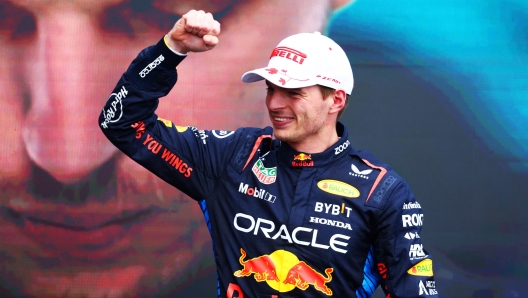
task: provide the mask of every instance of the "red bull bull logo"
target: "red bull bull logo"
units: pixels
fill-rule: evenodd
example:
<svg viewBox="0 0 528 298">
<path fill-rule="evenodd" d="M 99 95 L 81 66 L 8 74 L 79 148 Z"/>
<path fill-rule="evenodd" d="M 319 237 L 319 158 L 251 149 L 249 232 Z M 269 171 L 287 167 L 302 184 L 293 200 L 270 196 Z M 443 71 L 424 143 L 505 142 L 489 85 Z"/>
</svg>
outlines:
<svg viewBox="0 0 528 298">
<path fill-rule="evenodd" d="M 313 285 L 315 289 L 324 293 L 329 296 L 333 295 L 332 294 L 332 290 L 326 286 L 326 283 L 330 282 L 332 279 L 331 273 L 333 272 L 333 268 L 329 268 L 325 269 L 326 278 L 303 261 L 301 261 L 296 265 L 289 270 L 286 279 L 282 282 L 285 284 L 292 284 L 296 286 L 302 290 L 306 290 L 309 285 Z"/>
<path fill-rule="evenodd" d="M 293 156 L 292 166 L 296 167 L 313 166 L 314 164 L 314 162 L 310 154 L 301 153 Z"/>
<path fill-rule="evenodd" d="M 247 253 L 241 248 L 241 256 L 239 261 L 243 268 L 234 272 L 235 277 L 247 277 L 253 274 L 256 281 L 261 282 L 265 281 L 271 288 L 280 292 L 288 292 L 296 289 L 307 290 L 311 285 L 316 290 L 321 292 L 332 297 L 332 291 L 327 285 L 332 279 L 333 268 L 326 268 L 323 275 L 305 262 L 298 259 L 293 253 L 283 250 L 277 250 L 269 255 L 265 255 L 244 261 Z"/>
<path fill-rule="evenodd" d="M 237 277 L 247 277 L 254 273 L 254 277 L 257 282 L 261 282 L 267 280 L 272 280 L 279 281 L 278 277 L 277 277 L 275 268 L 274 263 L 268 255 L 261 256 L 245 261 L 244 260 L 246 256 L 246 252 L 241 248 L 241 256 L 239 260 L 240 264 L 243 265 L 243 269 L 235 271 L 234 274 Z"/>
<path fill-rule="evenodd" d="M 301 153 L 297 155 L 296 156 L 295 154 L 293 159 L 297 161 L 306 161 L 311 160 L 311 155 L 309 154 Z"/>
</svg>

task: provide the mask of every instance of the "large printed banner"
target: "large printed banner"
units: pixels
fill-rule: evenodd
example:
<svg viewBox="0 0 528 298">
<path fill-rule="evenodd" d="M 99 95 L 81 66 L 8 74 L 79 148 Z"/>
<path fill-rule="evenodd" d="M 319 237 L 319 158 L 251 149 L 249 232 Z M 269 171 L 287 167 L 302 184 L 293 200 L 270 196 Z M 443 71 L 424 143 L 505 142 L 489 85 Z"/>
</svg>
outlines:
<svg viewBox="0 0 528 298">
<path fill-rule="evenodd" d="M 216 283 L 212 243 L 199 205 L 123 156 L 102 134 L 96 120 L 118 79 L 140 50 L 159 41 L 179 17 L 191 8 L 212 12 L 222 25 L 219 45 L 211 52 L 189 55 L 178 68 L 178 83 L 167 97 L 162 100 L 157 114 L 179 125 L 190 125 L 205 129 L 231 130 L 241 126 L 269 126 L 264 100 L 265 84 L 243 84 L 239 78 L 246 71 L 266 64 L 271 51 L 282 38 L 300 32 L 321 31 L 340 43 L 349 56 L 356 80 L 351 102 L 342 119 L 351 131 L 351 146 L 369 150 L 388 163 L 409 182 L 427 218 L 420 236 L 435 261 L 436 288 L 442 297 L 522 297 L 528 290 L 528 227 L 525 214 L 528 207 L 528 2 L 520 0 L 502 1 L 449 1 L 329 0 L 196 0 L 110 0 L 88 1 L 0 0 L 0 202 L 0 297 L 215 297 Z"/>
</svg>

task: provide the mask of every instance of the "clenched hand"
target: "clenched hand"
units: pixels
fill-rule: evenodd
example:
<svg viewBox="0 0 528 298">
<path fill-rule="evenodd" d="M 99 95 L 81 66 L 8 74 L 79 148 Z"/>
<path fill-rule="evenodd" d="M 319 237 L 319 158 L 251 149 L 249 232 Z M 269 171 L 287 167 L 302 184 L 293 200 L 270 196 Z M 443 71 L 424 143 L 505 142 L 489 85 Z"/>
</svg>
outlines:
<svg viewBox="0 0 528 298">
<path fill-rule="evenodd" d="M 214 19 L 212 14 L 201 11 L 191 10 L 184 15 L 176 22 L 174 26 L 168 34 L 166 40 L 170 48 L 180 53 L 185 54 L 189 52 L 201 52 L 210 50 L 215 47 L 219 40 L 217 36 L 220 32 L 220 23 Z"/>
</svg>

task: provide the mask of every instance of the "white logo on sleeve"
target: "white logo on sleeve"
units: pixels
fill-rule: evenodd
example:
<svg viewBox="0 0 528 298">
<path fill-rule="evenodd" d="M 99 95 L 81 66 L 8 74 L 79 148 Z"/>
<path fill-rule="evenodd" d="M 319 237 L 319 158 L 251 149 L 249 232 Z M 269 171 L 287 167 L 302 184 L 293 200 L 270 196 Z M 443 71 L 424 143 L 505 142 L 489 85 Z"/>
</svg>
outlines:
<svg viewBox="0 0 528 298">
<path fill-rule="evenodd" d="M 107 109 L 103 109 L 103 115 L 104 121 L 100 124 L 104 129 L 108 128 L 108 123 L 114 123 L 120 120 L 123 114 L 123 110 L 122 99 L 126 98 L 128 92 L 124 85 L 118 93 L 112 93 L 107 101 L 109 102 L 111 101 L 110 105 Z"/>
<path fill-rule="evenodd" d="M 419 287 L 419 295 L 434 295 L 438 294 L 435 287 L 435 281 L 426 281 L 425 286 L 423 282 L 423 281 L 420 280 Z"/>
<path fill-rule="evenodd" d="M 422 226 L 423 224 L 423 214 L 403 214 L 402 217 L 403 227 L 407 227 Z"/>
<path fill-rule="evenodd" d="M 334 148 L 335 152 L 335 155 L 337 155 L 341 153 L 346 149 L 349 147 L 350 143 L 350 142 L 348 139 L 347 141 L 340 145 Z"/>
<path fill-rule="evenodd" d="M 421 205 L 417 202 L 413 203 L 411 202 L 407 202 L 409 203 L 405 203 L 403 204 L 403 208 L 404 210 L 415 209 L 421 209 Z"/>
<path fill-rule="evenodd" d="M 212 133 L 216 138 L 220 138 L 220 139 L 228 137 L 234 134 L 234 131 L 217 130 L 213 130 Z"/>
<path fill-rule="evenodd" d="M 428 255 L 425 254 L 423 250 L 423 245 L 421 244 L 412 244 L 409 249 L 409 256 L 410 260 L 417 260 L 426 258 Z"/>
<path fill-rule="evenodd" d="M 148 74 L 159 65 L 160 65 L 163 60 L 165 59 L 163 55 L 161 55 L 158 57 L 152 62 L 145 67 L 139 74 L 141 78 L 145 78 L 147 74 Z"/>
<path fill-rule="evenodd" d="M 368 169 L 361 171 L 353 164 L 351 164 L 351 168 L 352 172 L 349 172 L 349 175 L 356 177 L 360 177 L 361 178 L 366 179 L 370 178 L 366 175 L 370 175 L 368 174 L 372 173 L 372 169 Z"/>
<path fill-rule="evenodd" d="M 407 233 L 406 233 L 404 237 L 407 239 L 412 240 L 416 238 L 420 238 L 419 234 L 415 232 L 409 232 Z"/>
</svg>

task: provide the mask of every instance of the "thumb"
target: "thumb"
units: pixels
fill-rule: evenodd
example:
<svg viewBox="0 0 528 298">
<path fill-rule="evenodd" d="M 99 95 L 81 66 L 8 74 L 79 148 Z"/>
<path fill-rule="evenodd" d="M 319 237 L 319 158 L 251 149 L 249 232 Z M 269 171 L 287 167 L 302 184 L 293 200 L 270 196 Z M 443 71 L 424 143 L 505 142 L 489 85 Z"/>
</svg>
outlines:
<svg viewBox="0 0 528 298">
<path fill-rule="evenodd" d="M 218 37 L 217 37 L 213 35 L 204 35 L 203 38 L 204 43 L 205 43 L 209 50 L 213 48 L 217 45 L 219 41 Z"/>
</svg>

